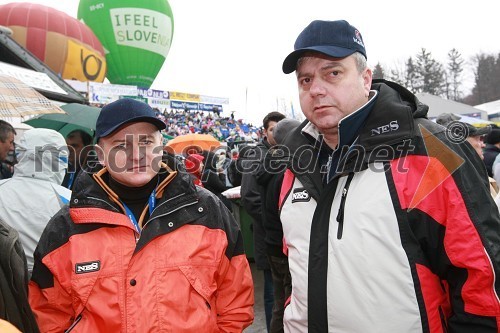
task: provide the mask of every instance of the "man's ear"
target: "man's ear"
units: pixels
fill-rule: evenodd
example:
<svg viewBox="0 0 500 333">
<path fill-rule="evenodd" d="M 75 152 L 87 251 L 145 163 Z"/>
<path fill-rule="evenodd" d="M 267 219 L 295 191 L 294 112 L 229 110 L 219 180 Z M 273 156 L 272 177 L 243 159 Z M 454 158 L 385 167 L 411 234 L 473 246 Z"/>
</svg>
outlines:
<svg viewBox="0 0 500 333">
<path fill-rule="evenodd" d="M 95 144 L 94 147 L 95 152 L 96 152 L 99 163 L 103 166 L 105 166 L 104 152 L 103 151 L 102 147 L 99 146 L 99 144 Z"/>
<path fill-rule="evenodd" d="M 370 68 L 367 67 L 363 73 L 362 77 L 363 75 L 364 86 L 367 92 L 367 96 L 368 96 L 371 88 L 372 82 L 372 76 L 373 74 Z"/>
</svg>

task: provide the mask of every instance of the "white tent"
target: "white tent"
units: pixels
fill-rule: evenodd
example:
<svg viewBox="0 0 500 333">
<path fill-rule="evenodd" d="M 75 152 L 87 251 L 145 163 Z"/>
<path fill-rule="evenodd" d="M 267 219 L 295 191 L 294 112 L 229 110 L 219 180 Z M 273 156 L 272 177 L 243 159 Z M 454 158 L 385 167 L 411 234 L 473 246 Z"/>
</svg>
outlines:
<svg viewBox="0 0 500 333">
<path fill-rule="evenodd" d="M 434 118 L 443 113 L 452 113 L 457 114 L 461 116 L 467 116 L 471 118 L 483 119 L 484 121 L 488 121 L 488 116 L 487 112 L 471 106 L 469 105 L 446 99 L 441 97 L 426 93 L 417 93 L 416 95 L 419 100 L 423 103 L 429 106 L 428 116 L 430 119 Z"/>
<path fill-rule="evenodd" d="M 474 106 L 475 108 L 486 111 L 490 117 L 498 118 L 500 113 L 500 100 L 495 100 L 497 101 L 493 101 Z"/>
</svg>

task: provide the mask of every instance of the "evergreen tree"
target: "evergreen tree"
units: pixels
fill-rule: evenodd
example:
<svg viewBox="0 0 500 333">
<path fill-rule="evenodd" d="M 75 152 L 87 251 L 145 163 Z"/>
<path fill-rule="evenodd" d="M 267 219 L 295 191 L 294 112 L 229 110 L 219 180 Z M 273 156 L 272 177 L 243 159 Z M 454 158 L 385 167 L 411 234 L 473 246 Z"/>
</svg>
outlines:
<svg viewBox="0 0 500 333">
<path fill-rule="evenodd" d="M 404 85 L 410 90 L 415 93 L 423 92 L 422 91 L 421 86 L 421 82 L 422 78 L 415 65 L 412 57 L 410 57 L 407 61 L 405 65 L 406 69 L 406 72 L 404 80 Z"/>
<path fill-rule="evenodd" d="M 374 69 L 373 74 L 373 79 L 384 79 L 385 77 L 385 73 L 383 68 L 380 63 L 381 62 L 378 62 Z"/>
<path fill-rule="evenodd" d="M 427 52 L 425 48 L 422 48 L 420 53 L 416 57 L 416 69 L 420 76 L 419 85 L 415 91 L 429 93 L 438 96 L 443 95 L 445 91 L 445 81 L 443 65 L 433 59 L 431 53 Z"/>
<path fill-rule="evenodd" d="M 491 55 L 487 55 L 482 53 L 477 55 L 474 60 L 476 64 L 476 68 L 474 69 L 475 85 L 472 90 L 472 95 L 470 101 L 475 105 L 485 103 L 499 98 L 495 92 L 499 88 L 495 87 L 495 83 L 498 83 L 498 78 L 495 78 L 495 73 L 498 65 L 496 59 Z"/>
<path fill-rule="evenodd" d="M 447 87 L 447 98 L 456 101 L 460 100 L 461 96 L 460 86 L 461 84 L 461 78 L 463 70 L 463 65 L 464 61 L 461 57 L 461 54 L 454 48 L 448 52 L 448 64 L 447 68 L 448 70 L 446 78 Z M 448 90 L 449 86 L 449 92 Z"/>
<path fill-rule="evenodd" d="M 405 84 L 405 68 L 404 64 L 401 66 L 397 66 L 396 64 L 396 67 L 390 69 L 389 80 L 390 80 L 404 86 Z"/>
</svg>

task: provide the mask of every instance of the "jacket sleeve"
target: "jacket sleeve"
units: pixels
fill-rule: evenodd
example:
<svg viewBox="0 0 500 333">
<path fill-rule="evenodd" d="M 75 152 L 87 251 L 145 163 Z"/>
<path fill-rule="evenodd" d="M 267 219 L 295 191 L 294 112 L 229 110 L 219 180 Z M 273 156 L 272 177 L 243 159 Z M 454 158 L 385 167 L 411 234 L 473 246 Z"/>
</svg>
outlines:
<svg viewBox="0 0 500 333">
<path fill-rule="evenodd" d="M 490 194 L 485 166 L 468 144 L 450 144 L 450 148 L 446 147 L 443 142 L 443 147 L 429 149 L 429 156 L 409 156 L 404 159 L 404 163 L 395 162 L 392 169 L 401 207 L 406 210 L 413 236 L 417 239 L 423 252 L 422 260 L 416 263 L 425 302 L 426 296 L 425 285 L 429 285 L 431 279 L 436 279 L 435 288 L 426 295 L 443 293 L 445 301 L 440 308 L 448 319 L 449 332 L 500 332 L 500 279 L 496 278 L 500 275 L 500 218 L 498 210 Z M 404 165 L 405 170 L 398 168 Z M 428 304 L 430 308 L 436 304 Z"/>
<path fill-rule="evenodd" d="M 70 294 L 65 290 L 44 263 L 40 259 L 40 254 L 35 252 L 33 273 L 32 278 L 29 284 L 29 301 L 39 327 L 40 332 L 48 332 L 52 333 L 59 332 L 63 332 L 70 327 L 74 319 L 75 315 L 73 308 Z"/>
<path fill-rule="evenodd" d="M 210 170 L 206 169 L 208 170 L 205 170 L 202 176 L 202 182 L 205 188 L 206 188 L 214 193 L 219 193 L 223 192 L 228 189 L 225 183 L 216 171 Z"/>
<path fill-rule="evenodd" d="M 227 236 L 228 244 L 224 256 L 221 261 L 219 269 L 218 280 L 218 287 L 216 304 L 217 308 L 217 323 L 221 332 L 241 332 L 253 322 L 254 314 L 253 308 L 254 302 L 254 290 L 251 272 L 243 247 L 243 241 L 241 232 L 236 222 L 231 214 L 223 204 L 219 203 L 220 216 L 223 220 L 225 231 Z"/>
<path fill-rule="evenodd" d="M 262 209 L 261 192 L 261 188 L 256 179 L 255 170 L 243 173 L 241 183 L 241 204 L 249 214 L 255 221 L 260 221 L 262 218 Z M 247 164 L 249 163 L 244 163 L 244 167 Z M 248 167 L 245 168 L 249 169 Z"/>
<path fill-rule="evenodd" d="M 62 282 L 55 268 L 60 261 L 56 255 L 62 255 L 58 251 L 65 242 L 66 238 L 65 226 L 66 226 L 64 214 L 67 213 L 67 205 L 49 221 L 43 232 L 34 253 L 34 265 L 31 280 L 28 285 L 29 291 L 29 302 L 32 309 L 41 332 L 63 332 L 70 327 L 75 318 L 75 314 L 70 292 L 69 291 L 70 287 Z"/>
</svg>

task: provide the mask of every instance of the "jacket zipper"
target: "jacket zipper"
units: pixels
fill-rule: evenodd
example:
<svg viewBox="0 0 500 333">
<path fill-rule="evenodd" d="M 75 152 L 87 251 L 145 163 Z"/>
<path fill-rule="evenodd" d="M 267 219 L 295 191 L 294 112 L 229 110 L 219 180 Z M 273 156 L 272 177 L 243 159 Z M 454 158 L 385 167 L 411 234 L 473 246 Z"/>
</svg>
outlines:
<svg viewBox="0 0 500 333">
<path fill-rule="evenodd" d="M 441 306 L 438 307 L 440 317 L 443 330 L 444 333 L 447 333 L 448 331 L 448 327 L 446 319 L 446 317 Z"/>
<path fill-rule="evenodd" d="M 343 189 L 342 190 L 341 200 L 340 205 L 336 219 L 339 225 L 338 226 L 337 239 L 341 239 L 342 238 L 344 222 L 344 212 L 346 199 L 348 192 L 349 187 L 352 180 L 354 176 L 354 173 L 349 173 L 349 174 Z"/>
<path fill-rule="evenodd" d="M 71 332 L 80 321 L 82 319 L 82 315 L 80 313 L 75 319 L 73 323 L 71 325 L 64 333 L 68 333 Z"/>
</svg>

